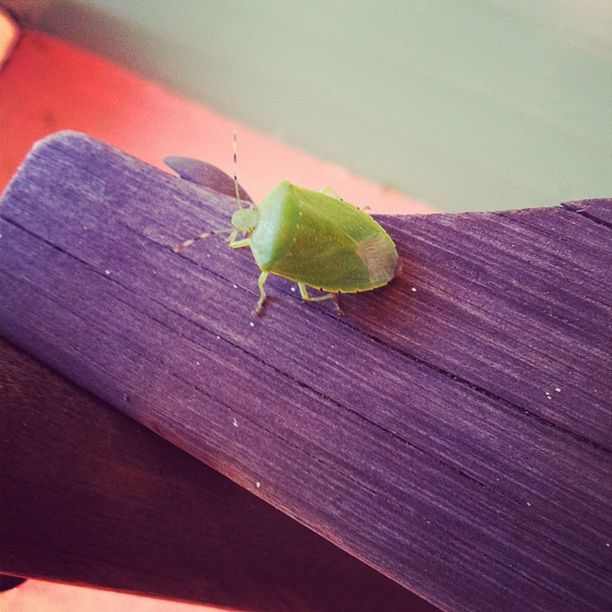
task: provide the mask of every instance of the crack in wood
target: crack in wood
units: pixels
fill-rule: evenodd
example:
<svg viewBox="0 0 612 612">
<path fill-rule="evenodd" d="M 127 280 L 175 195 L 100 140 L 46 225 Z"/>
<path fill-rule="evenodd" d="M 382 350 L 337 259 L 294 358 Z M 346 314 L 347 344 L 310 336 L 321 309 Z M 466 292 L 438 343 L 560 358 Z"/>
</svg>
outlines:
<svg viewBox="0 0 612 612">
<path fill-rule="evenodd" d="M 611 223 L 591 214 L 584 209 L 580 207 L 580 203 L 569 202 L 563 203 L 560 205 L 565 209 L 573 213 L 577 214 L 581 217 L 589 220 L 608 229 L 612 229 L 612 223 Z"/>
</svg>

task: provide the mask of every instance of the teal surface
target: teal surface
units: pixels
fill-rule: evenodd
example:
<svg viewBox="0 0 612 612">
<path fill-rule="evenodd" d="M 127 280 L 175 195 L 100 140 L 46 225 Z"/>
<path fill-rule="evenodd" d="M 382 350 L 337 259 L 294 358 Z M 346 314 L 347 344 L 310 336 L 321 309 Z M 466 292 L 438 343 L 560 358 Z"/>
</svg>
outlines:
<svg viewBox="0 0 612 612">
<path fill-rule="evenodd" d="M 334 1 L 90 0 L 54 1 L 43 14 L 38 27 L 110 57 L 216 109 L 300 148 L 446 210 L 479 210 L 544 205 L 566 200 L 612 195 L 612 3 L 608 0 L 514 0 Z"/>
</svg>

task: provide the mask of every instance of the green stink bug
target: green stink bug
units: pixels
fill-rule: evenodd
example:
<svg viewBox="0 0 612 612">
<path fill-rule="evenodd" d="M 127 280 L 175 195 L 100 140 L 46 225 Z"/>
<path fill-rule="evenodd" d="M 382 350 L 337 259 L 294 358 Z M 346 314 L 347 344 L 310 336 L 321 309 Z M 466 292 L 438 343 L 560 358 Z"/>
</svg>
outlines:
<svg viewBox="0 0 612 612">
<path fill-rule="evenodd" d="M 237 180 L 234 176 L 235 193 L 239 208 L 232 215 L 231 228 L 206 232 L 184 242 L 175 249 L 177 253 L 200 239 L 216 233 L 229 233 L 228 244 L 231 248 L 250 247 L 261 273 L 258 280 L 259 298 L 255 310 L 256 315 L 260 313 L 266 298 L 265 284 L 270 273 L 296 282 L 302 298 L 306 301 L 318 301 L 336 298 L 337 294 L 367 291 L 386 285 L 395 275 L 398 259 L 395 244 L 385 230 L 370 216 L 355 206 L 325 193 L 308 190 L 285 181 L 281 183 L 257 206 L 242 207 Z M 212 172 L 207 164 L 186 158 L 172 157 L 165 162 L 180 175 L 195 182 L 200 182 L 194 170 L 200 163 L 203 175 Z M 325 295 L 311 296 L 308 291 L 309 287 L 323 291 Z"/>
</svg>

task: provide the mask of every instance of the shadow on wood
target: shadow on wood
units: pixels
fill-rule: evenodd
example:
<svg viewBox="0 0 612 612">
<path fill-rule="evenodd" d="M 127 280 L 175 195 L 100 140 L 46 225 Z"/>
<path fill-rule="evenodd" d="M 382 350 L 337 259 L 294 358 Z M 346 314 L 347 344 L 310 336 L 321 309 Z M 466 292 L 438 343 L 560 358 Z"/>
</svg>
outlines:
<svg viewBox="0 0 612 612">
<path fill-rule="evenodd" d="M 248 251 L 234 252 L 211 239 L 177 257 L 172 248 L 195 232 L 227 224 L 233 204 L 231 197 L 189 185 L 82 135 L 64 133 L 38 144 L 6 192 L 0 211 L 2 239 L 0 333 L 74 381 L 407 588 L 448 609 L 606 609 L 612 602 L 610 565 L 612 521 L 610 377 L 610 201 L 593 201 L 543 209 L 496 213 L 379 218 L 396 242 L 405 267 L 388 288 L 343 299 L 346 316 L 339 318 L 327 304 L 303 304 L 281 278 L 270 284 L 272 299 L 263 317 L 252 320 L 257 270 Z"/>
</svg>

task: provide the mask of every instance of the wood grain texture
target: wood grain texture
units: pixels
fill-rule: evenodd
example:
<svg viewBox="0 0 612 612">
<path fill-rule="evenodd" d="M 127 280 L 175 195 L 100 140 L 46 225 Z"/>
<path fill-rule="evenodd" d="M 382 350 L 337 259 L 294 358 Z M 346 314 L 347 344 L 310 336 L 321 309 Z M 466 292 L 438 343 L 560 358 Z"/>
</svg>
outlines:
<svg viewBox="0 0 612 612">
<path fill-rule="evenodd" d="M 189 185 L 84 136 L 64 133 L 38 144 L 10 186 L 1 205 L 0 333 L 68 377 L 389 577 L 445 609 L 602 610 L 611 605 L 612 533 L 610 331 L 610 200 L 515 212 L 379 218 L 398 245 L 403 271 L 388 288 L 343 299 L 346 315 L 340 319 L 328 304 L 303 304 L 280 278 L 270 284 L 271 300 L 262 318 L 250 316 L 256 299 L 256 267 L 248 251 L 236 252 L 211 239 L 177 257 L 171 248 L 196 231 L 227 224 L 232 198 Z"/>
<path fill-rule="evenodd" d="M 0 569 L 16 574 L 130 591 L 248 610 L 360 610 L 397 609 L 428 612 L 435 608 L 336 547 L 114 409 L 74 385 L 0 339 L 0 419 L 3 425 L 0 440 L 0 491 L 2 495 L 0 529 Z"/>
</svg>

